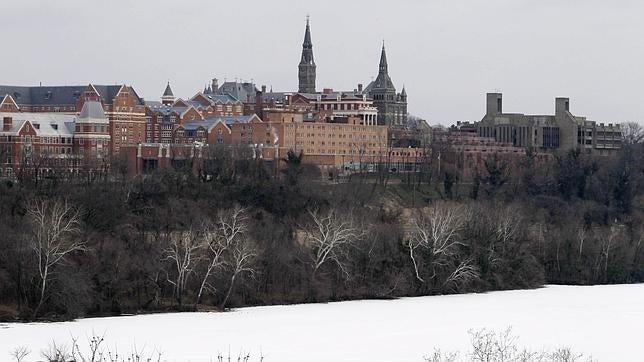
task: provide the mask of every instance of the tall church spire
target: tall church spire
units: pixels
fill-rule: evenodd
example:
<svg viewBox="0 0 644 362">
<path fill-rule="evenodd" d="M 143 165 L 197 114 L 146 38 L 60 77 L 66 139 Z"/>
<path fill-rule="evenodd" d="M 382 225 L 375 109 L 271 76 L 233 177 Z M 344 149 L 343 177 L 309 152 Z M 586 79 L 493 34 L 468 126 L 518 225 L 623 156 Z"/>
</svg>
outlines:
<svg viewBox="0 0 644 362">
<path fill-rule="evenodd" d="M 385 46 L 384 41 L 383 42 L 380 61 L 379 68 L 379 74 L 388 74 L 388 66 L 387 62 Z"/>
<path fill-rule="evenodd" d="M 308 15 L 307 14 L 307 19 L 305 33 L 304 41 L 303 46 L 304 49 L 312 49 L 312 44 L 310 30 L 310 20 Z"/>
<path fill-rule="evenodd" d="M 298 68 L 299 88 L 298 92 L 305 93 L 315 93 L 316 67 L 313 55 L 313 46 L 311 38 L 309 18 L 307 15 L 307 19 L 303 46 L 301 60 Z"/>
</svg>

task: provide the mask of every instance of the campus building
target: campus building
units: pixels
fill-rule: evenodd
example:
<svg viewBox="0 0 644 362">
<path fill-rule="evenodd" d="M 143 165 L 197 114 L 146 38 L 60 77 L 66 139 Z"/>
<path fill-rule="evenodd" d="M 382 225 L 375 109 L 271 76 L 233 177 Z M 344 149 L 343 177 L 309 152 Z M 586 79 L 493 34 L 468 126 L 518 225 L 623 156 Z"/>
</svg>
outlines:
<svg viewBox="0 0 644 362">
<path fill-rule="evenodd" d="M 39 178 L 49 173 L 55 172 L 70 173 L 86 170 L 102 171 L 107 168 L 110 158 L 109 154 L 111 139 L 109 132 L 109 121 L 104 112 L 101 104 L 94 101 L 86 101 L 83 106 L 79 115 L 61 113 L 1 112 L 0 117 L 3 121 L 0 133 L 0 178 L 19 179 L 22 174 L 30 173 Z"/>
<path fill-rule="evenodd" d="M 37 86 L 33 87 L 13 86 L 0 86 L 0 97 L 2 101 L 0 105 L 0 111 L 15 113 L 25 112 L 30 113 L 49 113 L 78 114 L 86 101 L 92 101 L 99 102 L 102 106 L 105 114 L 109 120 L 110 148 L 111 154 L 118 154 L 121 146 L 132 145 L 145 141 L 145 107 L 144 102 L 132 87 L 125 85 L 90 85 L 84 86 Z"/>
<path fill-rule="evenodd" d="M 511 144 L 515 146 L 550 152 L 565 151 L 577 148 L 598 154 L 608 154 L 620 148 L 622 138 L 620 125 L 611 123 L 607 124 L 590 121 L 583 117 L 573 115 L 570 111 L 570 100 L 566 98 L 555 98 L 555 115 L 527 115 L 519 113 L 508 113 L 503 111 L 502 93 L 487 93 L 486 114 L 476 126 L 478 136 L 492 138 L 499 142 Z"/>
<path fill-rule="evenodd" d="M 316 66 L 313 55 L 313 46 L 311 36 L 309 20 L 307 19 L 300 63 L 298 67 L 298 93 L 305 98 L 315 99 L 317 94 L 317 102 L 320 103 L 330 99 L 329 94 L 333 97 L 355 97 L 360 99 L 364 102 L 370 102 L 369 107 L 373 107 L 374 111 L 365 112 L 361 115 L 364 122 L 392 127 L 404 127 L 407 122 L 407 93 L 404 87 L 400 93 L 397 92 L 394 84 L 388 72 L 388 63 L 384 43 L 381 52 L 378 75 L 364 90 L 361 85 L 353 92 L 329 92 L 325 90 L 321 94 L 316 91 Z M 266 100 L 278 103 L 284 101 L 284 96 L 274 95 Z M 342 117 L 355 115 L 346 113 L 335 112 Z M 376 115 L 375 123 L 370 119 Z M 341 98 L 335 101 L 340 102 Z"/>
<path fill-rule="evenodd" d="M 177 130 L 185 123 L 201 122 L 219 117 L 235 117 L 244 115 L 244 104 L 229 94 L 214 93 L 208 88 L 207 93 L 199 92 L 189 100 L 177 99 L 176 100 L 168 82 L 160 102 L 146 102 L 146 111 L 145 139 L 142 143 L 157 143 L 168 144 L 177 142 L 175 136 Z M 212 84 L 217 84 L 215 79 Z"/>
<path fill-rule="evenodd" d="M 393 127 L 401 127 L 406 125 L 408 116 L 407 111 L 407 93 L 404 87 L 400 93 L 397 93 L 393 82 L 388 72 L 388 65 L 385 47 L 383 44 L 379 66 L 379 72 L 377 78 L 366 87 L 365 91 L 373 100 L 374 104 L 378 111 L 378 124 Z"/>
</svg>

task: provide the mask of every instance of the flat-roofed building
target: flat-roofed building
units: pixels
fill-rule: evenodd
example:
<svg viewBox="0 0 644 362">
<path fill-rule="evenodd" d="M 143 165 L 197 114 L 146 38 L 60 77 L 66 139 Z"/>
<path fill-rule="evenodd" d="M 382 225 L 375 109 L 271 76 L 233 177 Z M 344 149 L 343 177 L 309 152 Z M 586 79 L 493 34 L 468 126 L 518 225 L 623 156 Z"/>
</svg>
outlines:
<svg viewBox="0 0 644 362">
<path fill-rule="evenodd" d="M 498 142 L 511 144 L 518 147 L 530 148 L 541 151 L 565 151 L 577 148 L 599 154 L 607 154 L 621 148 L 622 136 L 619 124 L 605 124 L 587 120 L 586 117 L 575 116 L 570 111 L 570 100 L 566 98 L 555 98 L 555 115 L 527 115 L 520 113 L 508 113 L 503 111 L 502 93 L 487 93 L 486 113 L 482 120 L 477 123 L 477 135 L 492 138 Z"/>
</svg>

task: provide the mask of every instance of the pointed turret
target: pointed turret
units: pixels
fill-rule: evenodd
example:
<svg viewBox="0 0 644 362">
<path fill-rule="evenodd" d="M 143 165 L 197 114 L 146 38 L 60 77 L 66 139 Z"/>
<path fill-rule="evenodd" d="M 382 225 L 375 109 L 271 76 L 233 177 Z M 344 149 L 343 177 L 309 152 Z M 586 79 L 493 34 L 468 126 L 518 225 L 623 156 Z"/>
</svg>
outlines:
<svg viewBox="0 0 644 362">
<path fill-rule="evenodd" d="M 171 89 L 169 81 L 168 81 L 167 85 L 163 94 L 161 98 L 162 102 L 162 104 L 169 105 L 170 105 L 174 102 L 175 98 Z"/>
<path fill-rule="evenodd" d="M 170 82 L 168 82 L 164 92 L 163 95 L 164 96 L 173 96 L 173 91 L 172 93 L 171 87 L 169 83 Z"/>
<path fill-rule="evenodd" d="M 307 20 L 300 64 L 298 68 L 299 89 L 298 91 L 302 93 L 315 93 L 316 69 L 313 54 L 313 46 L 311 38 L 309 17 L 307 15 Z"/>
</svg>

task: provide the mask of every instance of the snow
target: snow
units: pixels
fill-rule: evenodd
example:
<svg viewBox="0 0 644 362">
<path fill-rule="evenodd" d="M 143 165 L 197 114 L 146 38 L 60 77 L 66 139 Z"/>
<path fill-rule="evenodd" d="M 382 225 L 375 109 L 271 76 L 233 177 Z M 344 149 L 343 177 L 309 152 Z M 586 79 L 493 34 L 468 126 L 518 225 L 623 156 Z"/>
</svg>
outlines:
<svg viewBox="0 0 644 362">
<path fill-rule="evenodd" d="M 500 331 L 511 325 L 521 345 L 536 349 L 566 346 L 602 361 L 633 361 L 642 358 L 642 339 L 644 324 L 644 284 L 604 286 L 550 286 L 541 289 L 446 296 L 407 298 L 397 300 L 357 301 L 322 304 L 244 308 L 225 313 L 187 313 L 81 319 L 73 322 L 20 324 L 14 323 L 0 325 L 0 361 L 9 360 L 9 352 L 18 346 L 27 346 L 33 351 L 32 358 L 53 340 L 69 342 L 71 334 L 83 341 L 93 333 L 105 334 L 109 348 L 117 347 L 120 352 L 136 347 L 149 352 L 158 348 L 166 361 L 215 361 L 218 352 L 236 356 L 240 350 L 259 356 L 261 350 L 265 362 L 306 361 L 419 361 L 436 347 L 446 350 L 463 350 L 469 347 L 469 329 L 487 328 Z"/>
</svg>

